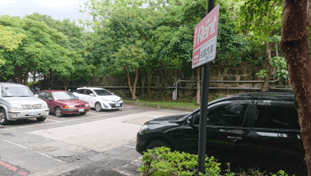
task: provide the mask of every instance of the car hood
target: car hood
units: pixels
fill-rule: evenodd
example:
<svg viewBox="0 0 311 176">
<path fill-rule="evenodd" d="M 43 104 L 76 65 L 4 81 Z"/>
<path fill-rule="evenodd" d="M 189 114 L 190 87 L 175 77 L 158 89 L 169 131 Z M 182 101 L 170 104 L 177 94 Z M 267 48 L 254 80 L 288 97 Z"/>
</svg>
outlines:
<svg viewBox="0 0 311 176">
<path fill-rule="evenodd" d="M 46 102 L 38 98 L 34 97 L 4 97 L 3 99 L 6 101 L 10 103 L 23 104 L 33 104 L 44 103 Z"/>
<path fill-rule="evenodd" d="M 87 102 L 82 100 L 76 99 L 74 100 L 57 100 L 56 102 L 68 105 L 82 105 L 89 104 Z"/>
<path fill-rule="evenodd" d="M 179 119 L 180 118 L 185 116 L 186 115 L 188 114 L 180 114 L 178 115 L 166 116 L 157 118 L 150 121 L 146 122 L 146 124 L 156 124 L 169 122 L 173 122 Z"/>
<path fill-rule="evenodd" d="M 105 95 L 103 96 L 99 96 L 97 97 L 102 98 L 108 100 L 112 100 L 117 101 L 121 99 L 119 96 L 113 95 Z"/>
</svg>

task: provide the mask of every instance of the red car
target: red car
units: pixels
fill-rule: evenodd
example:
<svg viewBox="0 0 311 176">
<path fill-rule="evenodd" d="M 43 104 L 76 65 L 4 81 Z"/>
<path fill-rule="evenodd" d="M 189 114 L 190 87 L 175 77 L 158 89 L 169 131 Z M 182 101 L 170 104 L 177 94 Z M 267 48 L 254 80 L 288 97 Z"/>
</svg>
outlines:
<svg viewBox="0 0 311 176">
<path fill-rule="evenodd" d="M 50 112 L 54 113 L 57 117 L 61 117 L 65 114 L 80 114 L 84 115 L 85 114 L 89 111 L 90 107 L 87 101 L 79 100 L 76 96 L 69 92 L 62 90 L 43 90 L 36 93 L 36 96 L 47 102 Z"/>
</svg>

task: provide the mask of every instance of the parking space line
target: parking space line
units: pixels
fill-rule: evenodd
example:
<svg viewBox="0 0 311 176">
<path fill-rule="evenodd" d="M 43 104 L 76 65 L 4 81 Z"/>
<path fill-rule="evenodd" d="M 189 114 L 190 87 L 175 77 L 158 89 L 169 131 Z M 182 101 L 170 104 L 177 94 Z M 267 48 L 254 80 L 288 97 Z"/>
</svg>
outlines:
<svg viewBox="0 0 311 176">
<path fill-rule="evenodd" d="M 117 168 L 115 168 L 112 170 L 116 171 L 121 174 L 127 176 L 135 176 L 132 174 L 130 174 L 120 170 Z"/>
<path fill-rule="evenodd" d="M 10 141 L 4 139 L 0 139 L 1 140 L 5 142 L 9 143 L 22 148 L 28 150 L 32 151 L 33 152 L 37 153 L 51 159 L 53 159 L 57 161 L 68 165 L 76 168 L 80 168 L 81 167 L 68 163 L 53 157 L 41 152 L 36 151 L 21 145 Z"/>
</svg>

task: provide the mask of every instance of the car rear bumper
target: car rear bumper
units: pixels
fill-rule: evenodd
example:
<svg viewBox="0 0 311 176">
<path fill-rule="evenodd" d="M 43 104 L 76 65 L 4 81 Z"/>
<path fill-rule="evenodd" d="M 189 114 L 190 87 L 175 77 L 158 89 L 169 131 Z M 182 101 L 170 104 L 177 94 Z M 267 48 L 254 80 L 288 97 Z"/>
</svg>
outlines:
<svg viewBox="0 0 311 176">
<path fill-rule="evenodd" d="M 8 111 L 8 120 L 27 119 L 30 118 L 44 117 L 48 115 L 49 113 L 49 109 L 32 109 L 34 110 L 30 110 L 14 111 Z"/>
</svg>

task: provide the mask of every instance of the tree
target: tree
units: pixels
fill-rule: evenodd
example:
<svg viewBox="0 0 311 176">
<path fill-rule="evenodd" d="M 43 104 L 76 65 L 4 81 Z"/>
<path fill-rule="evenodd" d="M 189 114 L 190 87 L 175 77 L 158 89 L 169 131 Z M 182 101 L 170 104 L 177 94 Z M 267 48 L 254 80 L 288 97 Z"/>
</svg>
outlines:
<svg viewBox="0 0 311 176">
<path fill-rule="evenodd" d="M 1 54 L 1 48 L 5 49 L 5 50 L 10 52 L 14 51 L 14 49 L 18 48 L 19 44 L 21 44 L 24 37 L 26 37 L 25 35 L 21 34 L 16 34 L 15 32 L 11 31 L 9 27 L 5 27 L 1 25 L 0 26 L 0 65 L 2 65 L 5 63 Z"/>
<path fill-rule="evenodd" d="M 309 21 L 308 18 L 308 14 L 310 14 L 310 1 L 305 0 L 297 1 L 288 0 L 284 0 L 283 3 L 282 34 L 281 43 L 281 47 L 284 53 L 291 81 L 295 95 L 295 106 L 297 110 L 298 114 L 300 127 L 301 131 L 301 139 L 302 139 L 305 152 L 305 159 L 308 171 L 308 175 L 311 175 L 311 129 L 311 114 L 310 110 L 311 104 L 311 88 L 310 84 L 311 80 L 311 63 L 309 49 L 309 44 L 308 35 L 310 35 L 310 28 L 308 28 Z"/>
<path fill-rule="evenodd" d="M 241 31 L 251 36 L 252 41 L 259 43 L 264 43 L 266 47 L 266 57 L 264 65 L 264 69 L 266 70 L 266 75 L 265 81 L 262 87 L 261 91 L 269 91 L 269 83 L 271 72 L 271 43 L 276 41 L 272 39 L 278 39 L 272 36 L 278 33 L 277 29 L 280 29 L 281 23 L 282 2 L 279 0 L 271 0 L 267 1 L 255 0 L 246 0 L 244 4 L 241 7 L 241 13 L 237 24 L 237 28 Z"/>
<path fill-rule="evenodd" d="M 90 66 L 86 62 L 83 56 L 85 52 L 84 46 L 86 35 L 84 32 L 84 28 L 76 25 L 74 21 L 70 21 L 69 19 L 59 20 L 54 19 L 50 16 L 46 15 L 42 15 L 38 13 L 33 13 L 33 14 L 25 16 L 35 21 L 44 22 L 50 27 L 55 29 L 59 32 L 63 33 L 67 37 L 56 42 L 71 52 L 70 54 L 71 62 L 68 62 L 68 65 L 72 65 L 65 70 L 67 71 L 58 72 L 56 76 L 59 76 L 61 80 L 62 80 L 66 90 L 72 80 L 77 80 L 82 79 L 88 80 L 90 76 Z"/>
<path fill-rule="evenodd" d="M 22 84 L 27 84 L 28 77 L 28 73 L 33 70 L 44 73 L 50 72 L 61 73 L 66 73 L 72 68 L 70 56 L 71 52 L 63 47 L 57 43 L 60 40 L 65 40 L 66 38 L 64 35 L 56 30 L 49 27 L 43 22 L 37 22 L 27 18 L 11 17 L 6 15 L 0 16 L 0 25 L 7 26 L 14 32 L 18 34 L 22 34 L 26 36 L 22 41 L 22 44 L 13 52 L 9 52 L 5 51 L 2 55 L 5 60 L 5 68 L 0 70 L 9 72 L 2 72 L 7 76 L 14 75 L 18 78 L 18 82 Z"/>
</svg>

